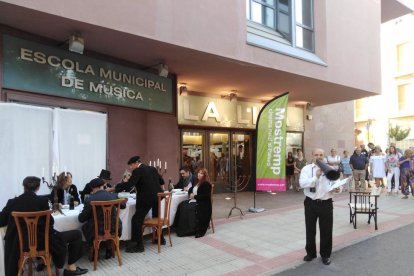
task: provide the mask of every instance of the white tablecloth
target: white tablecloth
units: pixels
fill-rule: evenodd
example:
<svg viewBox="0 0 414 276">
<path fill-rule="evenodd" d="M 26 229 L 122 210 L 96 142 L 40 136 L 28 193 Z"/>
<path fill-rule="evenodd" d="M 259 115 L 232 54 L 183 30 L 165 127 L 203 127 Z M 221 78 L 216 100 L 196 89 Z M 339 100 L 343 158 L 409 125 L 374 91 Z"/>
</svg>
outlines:
<svg viewBox="0 0 414 276">
<path fill-rule="evenodd" d="M 78 216 L 82 209 L 84 205 L 79 205 L 73 210 L 63 209 L 64 216 L 60 214 L 53 216 L 55 221 L 54 228 L 59 231 L 64 231 L 76 229 L 81 229 L 82 225 L 78 220 Z M 135 207 L 136 203 L 135 199 L 129 198 L 125 209 L 121 209 L 120 214 L 120 218 L 122 222 L 123 227 L 122 234 L 120 238 L 122 240 L 131 240 L 131 219 L 135 212 Z M 187 199 L 188 197 L 187 193 L 183 194 L 173 194 L 171 205 L 170 216 L 170 223 L 172 224 L 174 221 L 178 206 L 181 202 Z M 150 229 L 146 229 L 144 234 L 150 233 Z M 147 216 L 152 216 L 151 209 Z"/>
</svg>

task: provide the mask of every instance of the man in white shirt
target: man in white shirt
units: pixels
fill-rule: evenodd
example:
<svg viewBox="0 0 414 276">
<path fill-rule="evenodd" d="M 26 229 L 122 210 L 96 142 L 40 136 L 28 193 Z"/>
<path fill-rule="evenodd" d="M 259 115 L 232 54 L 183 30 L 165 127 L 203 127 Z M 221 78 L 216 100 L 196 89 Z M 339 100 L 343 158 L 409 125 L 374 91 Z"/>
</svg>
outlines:
<svg viewBox="0 0 414 276">
<path fill-rule="evenodd" d="M 316 235 L 316 223 L 319 218 L 320 240 L 320 254 L 322 258 L 322 262 L 328 266 L 331 262 L 330 257 L 332 250 L 333 211 L 332 198 L 334 194 L 330 186 L 335 182 L 326 178 L 322 171 L 314 162 L 318 159 L 323 161 L 324 157 L 324 151 L 318 148 L 313 150 L 313 163 L 306 165 L 301 171 L 299 183 L 306 197 L 304 202 L 305 210 L 306 240 L 306 247 L 305 247 L 307 254 L 304 258 L 304 261 L 308 262 L 317 257 L 316 248 L 316 243 L 315 239 Z"/>
</svg>

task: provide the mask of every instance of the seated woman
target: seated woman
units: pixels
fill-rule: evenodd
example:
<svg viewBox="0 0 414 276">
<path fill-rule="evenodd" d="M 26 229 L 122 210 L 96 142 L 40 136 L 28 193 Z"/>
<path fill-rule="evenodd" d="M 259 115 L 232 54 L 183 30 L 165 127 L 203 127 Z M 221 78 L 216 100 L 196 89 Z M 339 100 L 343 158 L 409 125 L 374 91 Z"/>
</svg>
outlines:
<svg viewBox="0 0 414 276">
<path fill-rule="evenodd" d="M 197 238 L 204 236 L 209 226 L 212 211 L 211 198 L 211 185 L 208 181 L 208 174 L 207 169 L 203 168 L 199 170 L 197 177 L 197 184 L 189 189 L 188 193 L 189 195 L 189 200 L 181 203 L 178 208 L 174 223 L 174 228 L 178 236 L 188 236 L 193 235 Z"/>
<path fill-rule="evenodd" d="M 69 195 L 73 197 L 75 206 L 79 204 L 80 200 L 77 188 L 75 184 L 72 184 L 72 174 L 69 172 L 62 172 L 57 178 L 56 185 L 57 193 L 58 203 L 65 205 L 65 204 L 69 204 L 69 201 L 67 197 L 65 200 L 65 195 Z M 50 198 L 50 199 L 53 204 L 55 200 L 54 197 L 54 190 L 51 191 Z"/>
<path fill-rule="evenodd" d="M 126 170 L 123 175 L 120 183 L 119 183 L 115 185 L 115 191 L 116 193 L 125 192 L 135 193 L 135 187 L 129 183 L 128 182 L 131 176 L 131 172 L 130 172 L 127 170 Z"/>
</svg>

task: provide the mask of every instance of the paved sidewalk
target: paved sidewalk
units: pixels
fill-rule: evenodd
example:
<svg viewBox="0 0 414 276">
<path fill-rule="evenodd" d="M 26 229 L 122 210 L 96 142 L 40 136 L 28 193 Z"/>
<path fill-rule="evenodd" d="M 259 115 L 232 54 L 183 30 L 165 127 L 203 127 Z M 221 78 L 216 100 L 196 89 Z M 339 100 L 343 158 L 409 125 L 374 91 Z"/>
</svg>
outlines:
<svg viewBox="0 0 414 276">
<path fill-rule="evenodd" d="M 172 237 L 173 248 L 167 245 L 162 247 L 161 254 L 157 254 L 157 246 L 145 241 L 145 253 L 126 253 L 122 249 L 123 264 L 120 268 L 116 258 L 99 261 L 97 271 L 92 271 L 92 265 L 85 256 L 80 260 L 79 265 L 90 269 L 89 275 L 166 275 L 233 275 L 238 276 L 249 275 L 272 275 L 298 266 L 304 263 L 302 259 L 305 254 L 305 232 L 303 202 L 304 198 L 303 193 L 288 192 L 275 195 L 267 194 L 256 194 L 257 207 L 265 207 L 267 211 L 260 213 L 247 213 L 246 210 L 253 205 L 253 193 L 245 192 L 238 195 L 238 205 L 245 213 L 244 217 L 240 218 L 238 211 L 234 209 L 232 218 L 227 219 L 227 215 L 234 204 L 232 200 L 224 200 L 225 194 L 214 195 L 214 211 L 215 234 L 210 229 L 205 237 L 198 239 L 191 237 L 177 237 L 174 233 Z M 343 192 L 334 199 L 334 245 L 332 257 L 334 266 L 335 262 L 335 251 L 412 223 L 414 219 L 414 197 L 404 200 L 399 197 L 382 195 L 379 199 L 378 231 L 375 231 L 373 223 L 367 224 L 367 215 L 361 215 L 358 219 L 358 229 L 354 230 L 352 224 L 349 223 L 348 194 Z M 316 262 L 322 266 L 322 262 Z"/>
</svg>

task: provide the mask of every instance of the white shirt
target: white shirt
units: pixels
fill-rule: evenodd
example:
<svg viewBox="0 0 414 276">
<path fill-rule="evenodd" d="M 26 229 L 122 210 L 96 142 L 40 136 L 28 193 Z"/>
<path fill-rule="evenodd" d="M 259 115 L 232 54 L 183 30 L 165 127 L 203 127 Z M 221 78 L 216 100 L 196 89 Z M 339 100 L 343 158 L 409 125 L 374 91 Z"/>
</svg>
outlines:
<svg viewBox="0 0 414 276">
<path fill-rule="evenodd" d="M 330 191 L 331 186 L 335 181 L 328 180 L 324 174 L 320 175 L 319 180 L 316 175 L 317 170 L 319 170 L 318 166 L 312 163 L 305 166 L 301 171 L 299 181 L 300 186 L 304 189 L 304 195 L 314 200 L 317 199 L 326 200 L 331 198 L 334 196 L 334 192 Z M 311 192 L 310 189 L 315 187 L 317 192 Z"/>
</svg>

